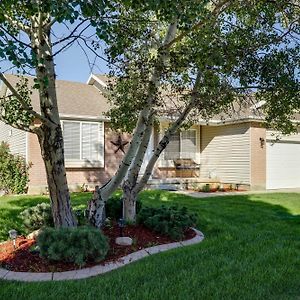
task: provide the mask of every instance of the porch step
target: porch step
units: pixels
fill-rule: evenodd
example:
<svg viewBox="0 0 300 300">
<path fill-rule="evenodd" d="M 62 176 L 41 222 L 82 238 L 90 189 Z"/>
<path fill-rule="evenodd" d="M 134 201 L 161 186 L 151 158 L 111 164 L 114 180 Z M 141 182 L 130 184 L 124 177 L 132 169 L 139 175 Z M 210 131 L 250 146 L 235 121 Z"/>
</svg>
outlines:
<svg viewBox="0 0 300 300">
<path fill-rule="evenodd" d="M 172 191 L 176 191 L 185 190 L 192 187 L 190 186 L 192 185 L 200 185 L 209 183 L 210 184 L 218 184 L 221 182 L 220 181 L 216 179 L 200 178 L 195 177 L 187 178 L 181 178 L 176 177 L 172 178 L 165 178 L 161 179 L 157 178 L 153 178 L 149 180 L 147 186 L 152 189 L 156 189 Z"/>
</svg>

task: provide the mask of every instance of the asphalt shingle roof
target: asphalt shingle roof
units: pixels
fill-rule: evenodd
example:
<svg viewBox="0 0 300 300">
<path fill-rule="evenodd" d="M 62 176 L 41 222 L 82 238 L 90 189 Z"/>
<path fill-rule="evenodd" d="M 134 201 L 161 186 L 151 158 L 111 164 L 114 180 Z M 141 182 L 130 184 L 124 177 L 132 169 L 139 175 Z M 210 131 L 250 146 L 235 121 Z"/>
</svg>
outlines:
<svg viewBox="0 0 300 300">
<path fill-rule="evenodd" d="M 74 82 L 62 80 L 57 80 L 56 85 L 58 105 L 59 111 L 61 115 L 88 116 L 94 116 L 92 117 L 102 116 L 104 112 L 108 111 L 109 105 L 106 99 L 100 90 L 95 87 L 95 86 L 84 83 Z M 40 111 L 40 107 L 38 91 L 36 89 L 32 89 L 33 93 L 31 97 L 33 107 L 36 111 Z M 18 81 L 20 81 L 19 77 L 15 75 L 5 74 L 5 76 L 14 87 Z M 34 78 L 29 76 L 25 76 L 29 79 L 29 89 L 34 85 Z"/>
</svg>

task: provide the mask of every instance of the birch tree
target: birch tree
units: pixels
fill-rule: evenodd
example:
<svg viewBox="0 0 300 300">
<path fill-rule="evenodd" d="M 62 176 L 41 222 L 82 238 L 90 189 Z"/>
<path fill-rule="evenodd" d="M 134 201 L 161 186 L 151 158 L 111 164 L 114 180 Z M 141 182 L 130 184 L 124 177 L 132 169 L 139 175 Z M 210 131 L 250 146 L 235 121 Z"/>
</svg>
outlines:
<svg viewBox="0 0 300 300">
<path fill-rule="evenodd" d="M 0 4 L 0 57 L 11 62 L 21 73 L 31 71 L 36 78 L 34 89 L 38 89 L 40 101 L 40 111 L 34 111 L 31 105 L 29 88 L 25 78 L 13 87 L 0 69 L 0 77 L 13 94 L 1 99 L 1 119 L 10 125 L 37 134 L 45 164 L 55 226 L 75 226 L 76 222 L 72 212 L 64 162 L 63 140 L 58 111 L 55 84 L 55 56 L 68 48 L 73 43 L 79 41 L 96 55 L 100 40 L 107 43 L 107 53 L 113 72 L 119 78 L 109 96 L 114 107 L 109 115 L 116 126 L 123 125 L 126 131 L 133 131 L 132 139 L 128 150 L 116 173 L 108 182 L 98 189 L 96 195 L 90 203 L 89 219 L 93 225 L 99 227 L 103 223 L 102 205 L 122 182 L 125 196 L 125 211 L 127 219 L 135 219 L 135 198 L 147 181 L 157 159 L 168 143 L 171 135 L 182 126 L 187 126 L 196 117 L 200 115 L 206 118 L 230 106 L 234 99 L 254 91 L 265 100 L 271 93 L 276 94 L 280 85 L 284 94 L 292 81 L 297 91 L 298 85 L 291 73 L 285 70 L 297 67 L 297 43 L 291 44 L 290 39 L 294 38 L 298 31 L 297 3 L 286 1 L 277 2 L 264 0 L 250 1 L 225 0 L 215 1 L 132 1 L 128 0 L 118 1 L 43 1 L 39 0 L 15 1 L 3 0 Z M 138 176 L 149 140 L 152 126 L 158 122 L 160 117 L 167 115 L 172 122 L 155 151 L 140 181 Z M 59 24 L 65 24 L 69 29 L 69 35 L 56 38 L 55 26 Z M 96 28 L 98 40 L 90 42 L 83 32 L 90 27 Z M 264 66 L 270 66 L 270 62 L 276 64 L 279 76 L 267 76 Z M 164 91 L 170 90 L 170 97 Z M 178 100 L 173 101 L 174 94 Z"/>
<path fill-rule="evenodd" d="M 54 57 L 67 48 L 70 44 L 79 39 L 83 39 L 85 30 L 90 26 L 92 20 L 88 17 L 93 11 L 93 16 L 99 19 L 103 11 L 104 3 L 97 1 L 49 1 L 36 0 L 24 1 L 20 0 L 16 1 L 2 0 L 0 4 L 0 58 L 5 61 L 9 61 L 20 75 L 31 74 L 35 76 L 35 83 L 33 87 L 39 93 L 40 111 L 35 111 L 31 105 L 31 93 L 27 78 L 21 79 L 17 86 L 13 86 L 4 75 L 5 70 L 0 69 L 0 78 L 10 91 L 11 95 L 4 95 L 1 99 L 1 110 L 0 119 L 11 126 L 37 135 L 46 171 L 54 223 L 56 227 L 71 227 L 76 226 L 76 221 L 72 211 L 64 161 L 64 154 L 63 139 L 58 108 L 55 81 L 55 68 Z M 67 34 L 61 37 L 54 28 L 57 24 L 69 28 Z"/>
<path fill-rule="evenodd" d="M 134 129 L 131 142 L 126 154 L 117 171 L 110 181 L 100 188 L 97 192 L 98 196 L 91 201 L 90 206 L 89 219 L 92 224 L 98 227 L 103 223 L 102 205 L 121 183 L 124 179 L 134 160 L 136 162 L 141 160 L 142 153 L 138 153 L 138 150 L 145 147 L 154 110 L 153 109 L 156 103 L 160 85 L 164 75 L 168 67 L 172 55 L 170 49 L 176 44 L 181 42 L 191 33 L 197 30 L 201 30 L 206 26 L 210 26 L 223 12 L 228 6 L 230 1 L 226 0 L 207 4 L 206 0 L 203 3 L 184 1 L 180 4 L 171 2 L 166 5 L 166 3 L 155 2 L 143 3 L 126 3 L 119 9 L 117 21 L 109 23 L 105 28 L 110 28 L 105 31 L 105 36 L 100 30 L 98 33 L 110 46 L 107 52 L 111 59 L 111 63 L 115 65 L 119 63 L 118 57 L 125 55 L 126 64 L 129 60 L 134 59 L 134 52 L 139 53 L 137 63 L 140 68 L 139 76 L 144 77 L 142 99 L 138 99 L 137 95 L 134 96 L 134 102 L 138 102 L 143 107 L 139 110 L 135 120 Z M 148 38 L 154 45 L 151 49 L 155 51 L 154 57 L 150 58 L 152 64 L 144 64 L 143 57 L 149 53 L 149 49 L 141 43 L 138 37 Z M 149 22 L 155 24 L 161 17 L 164 22 L 164 28 L 160 35 L 150 37 L 154 33 L 148 31 Z M 129 200 L 128 204 L 135 207 L 135 201 Z M 184 14 L 180 16 L 180 12 L 184 7 Z M 128 53 L 122 52 L 129 50 L 127 46 L 132 47 Z M 132 24 L 128 25 L 127 21 Z M 181 26 L 186 26 L 186 29 Z"/>
<path fill-rule="evenodd" d="M 107 52 L 114 67 L 116 78 L 110 96 L 113 107 L 109 115 L 115 126 L 129 132 L 133 130 L 133 141 L 120 169 L 123 173 L 127 172 L 123 185 L 124 209 L 125 218 L 131 221 L 135 219 L 135 205 L 137 196 L 147 182 L 159 157 L 168 144 L 172 135 L 183 126 L 187 126 L 201 117 L 206 120 L 223 110 L 232 113 L 233 102 L 242 108 L 260 101 L 266 101 L 265 112 L 268 120 L 283 127 L 283 117 L 288 124 L 292 112 L 299 109 L 299 46 L 298 42 L 299 28 L 298 6 L 294 2 L 284 1 L 277 3 L 270 1 L 203 1 L 201 5 L 193 3 L 170 8 L 169 14 L 164 14 L 164 9 L 157 11 L 153 9 L 140 11 L 127 9 L 121 12 L 118 22 L 112 24 L 108 42 L 110 46 Z M 159 122 L 161 118 L 169 119 L 170 127 L 162 136 L 147 165 L 143 175 L 139 177 L 141 167 L 149 141 L 153 124 Z M 115 178 L 102 190 L 104 199 L 109 195 Z M 282 96 L 286 100 L 280 113 L 274 108 L 281 102 Z M 135 18 L 140 19 L 139 27 L 131 20 Z M 121 27 L 126 33 L 126 38 L 120 36 Z M 272 115 L 274 111 L 280 116 L 281 122 Z"/>
</svg>

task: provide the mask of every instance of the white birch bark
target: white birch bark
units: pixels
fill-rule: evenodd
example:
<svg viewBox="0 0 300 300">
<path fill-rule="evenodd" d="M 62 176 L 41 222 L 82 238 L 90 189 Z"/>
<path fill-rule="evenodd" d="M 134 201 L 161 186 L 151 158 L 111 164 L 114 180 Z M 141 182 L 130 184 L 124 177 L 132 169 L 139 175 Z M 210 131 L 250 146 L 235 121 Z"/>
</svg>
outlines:
<svg viewBox="0 0 300 300">
<path fill-rule="evenodd" d="M 30 38 L 33 50 L 37 54 L 38 63 L 36 70 L 36 74 L 39 86 L 39 93 L 41 113 L 42 117 L 48 122 L 42 122 L 40 129 L 37 133 L 43 159 L 46 171 L 53 217 L 55 227 L 72 227 L 76 226 L 76 221 L 72 211 L 69 189 L 68 190 L 64 158 L 64 149 L 62 132 L 58 109 L 55 82 L 55 72 L 52 54 L 52 47 L 50 37 L 50 29 L 44 30 L 44 20 L 48 19 L 46 15 L 39 13 L 38 17 L 32 19 L 32 25 Z"/>
<path fill-rule="evenodd" d="M 151 157 L 147 165 L 144 173 L 140 180 L 132 190 L 136 196 L 144 187 L 148 181 L 152 173 L 154 167 L 163 150 L 166 148 L 170 140 L 171 135 L 175 133 L 182 125 L 191 111 L 192 111 L 195 106 L 197 102 L 198 98 L 197 90 L 200 84 L 200 73 L 198 73 L 191 96 L 191 100 L 177 119 L 168 129 L 165 133 Z M 200 108 L 199 104 L 197 108 Z"/>
<path fill-rule="evenodd" d="M 99 191 L 99 197 L 105 202 L 111 194 L 118 188 L 125 177 L 130 166 L 139 148 L 141 141 L 143 138 L 147 124 L 147 121 L 151 113 L 152 107 L 154 103 L 155 99 L 155 95 L 158 88 L 160 84 L 160 79 L 163 71 L 163 67 L 167 61 L 168 57 L 168 50 L 164 49 L 163 46 L 168 44 L 174 39 L 176 35 L 177 25 L 177 21 L 174 21 L 169 27 L 163 44 L 161 48 L 162 50 L 159 56 L 151 77 L 149 81 L 148 95 L 146 103 L 144 107 L 140 113 L 134 133 L 128 150 L 124 157 L 122 162 L 119 167 L 116 173 L 111 179 L 108 183 L 101 187 Z M 89 214 L 90 218 L 89 219 L 92 224 L 99 224 L 101 227 L 101 221 L 103 218 L 100 213 L 94 210 L 94 212 Z M 94 220 L 98 216 L 99 220 Z"/>
<path fill-rule="evenodd" d="M 122 185 L 123 193 L 123 216 L 126 220 L 134 222 L 136 217 L 136 195 L 134 190 L 133 190 L 137 183 L 138 178 L 145 155 L 148 146 L 152 131 L 153 124 L 149 121 L 145 130 L 145 132 L 136 155 L 129 170 L 126 178 Z"/>
</svg>

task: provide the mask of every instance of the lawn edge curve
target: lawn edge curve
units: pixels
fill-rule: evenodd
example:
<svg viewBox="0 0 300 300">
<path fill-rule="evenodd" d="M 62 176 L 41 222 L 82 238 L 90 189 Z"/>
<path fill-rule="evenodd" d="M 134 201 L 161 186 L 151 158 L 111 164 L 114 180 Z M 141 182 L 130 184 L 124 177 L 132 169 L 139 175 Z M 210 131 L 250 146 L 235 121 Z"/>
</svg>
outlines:
<svg viewBox="0 0 300 300">
<path fill-rule="evenodd" d="M 69 271 L 61 272 L 47 272 L 43 273 L 29 272 L 18 272 L 10 271 L 6 269 L 0 268 L 0 280 L 17 281 L 28 282 L 49 281 L 72 280 L 83 279 L 92 277 L 103 274 L 122 267 L 136 261 L 148 256 L 169 250 L 190 245 L 196 244 L 202 242 L 204 238 L 204 234 L 200 231 L 194 228 L 192 228 L 197 235 L 193 238 L 188 240 L 155 246 L 146 248 L 129 254 L 121 258 L 114 262 L 109 262 L 103 265 L 97 265 L 92 267 Z"/>
</svg>

